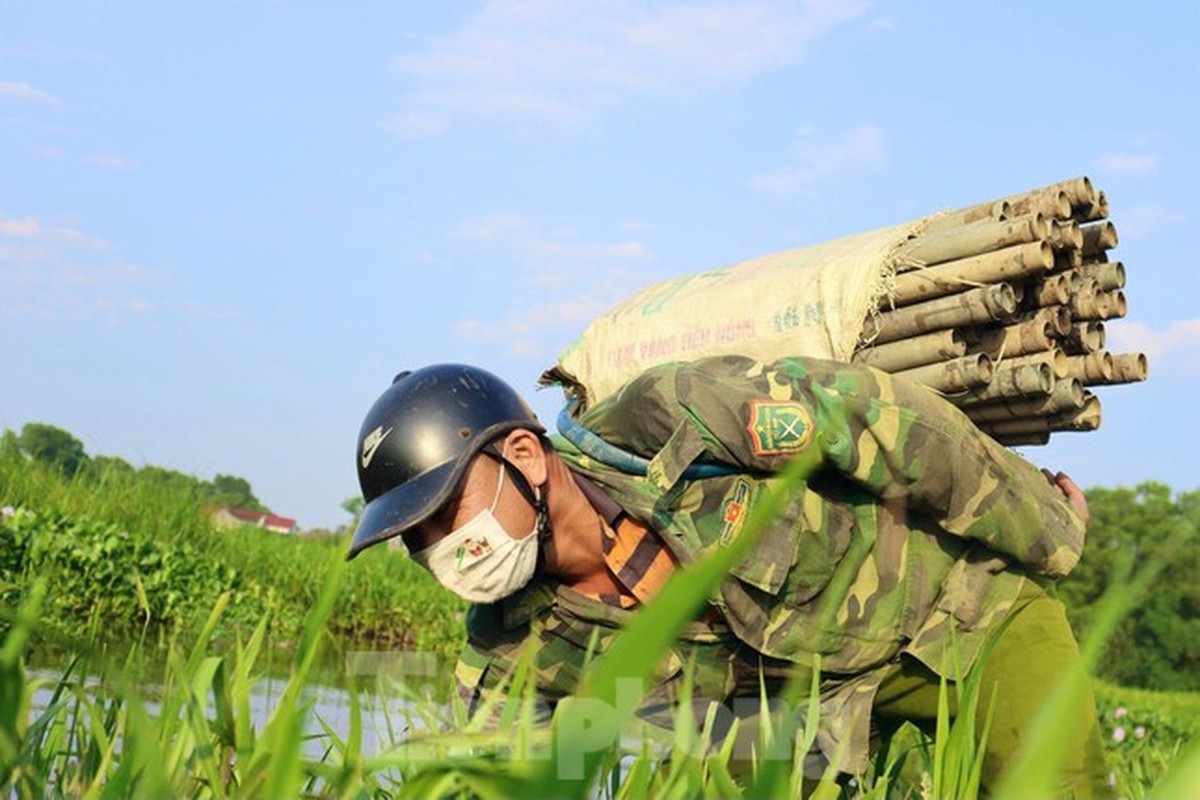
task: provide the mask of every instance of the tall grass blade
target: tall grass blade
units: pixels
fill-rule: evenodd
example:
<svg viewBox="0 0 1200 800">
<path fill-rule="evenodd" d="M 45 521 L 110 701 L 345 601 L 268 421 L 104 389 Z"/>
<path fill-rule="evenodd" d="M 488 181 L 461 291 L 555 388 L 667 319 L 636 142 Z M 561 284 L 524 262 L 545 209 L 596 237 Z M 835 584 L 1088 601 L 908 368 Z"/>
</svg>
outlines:
<svg viewBox="0 0 1200 800">
<path fill-rule="evenodd" d="M 1102 597 L 1093 620 L 1093 628 L 1082 644 L 1079 662 L 1050 693 L 1030 728 L 1023 746 L 1006 769 L 994 791 L 996 797 L 1017 800 L 1053 797 L 1061 793 L 1059 785 L 1062 770 L 1068 756 L 1067 742 L 1072 741 L 1071 727 L 1076 724 L 1076 710 L 1082 706 L 1092 670 L 1104 646 L 1122 619 L 1141 599 L 1185 539 L 1182 531 L 1135 574 L 1130 575 L 1132 566 L 1128 562 Z"/>
<path fill-rule="evenodd" d="M 333 607 L 345 568 L 345 562 L 340 553 L 332 552 L 325 583 L 306 621 L 300 639 L 292 672 L 278 703 L 252 753 L 246 772 L 245 783 L 238 792 L 243 796 L 292 797 L 298 795 L 303 779 L 302 747 L 305 734 L 304 724 L 311 701 L 302 698 L 301 693 L 307 681 L 323 631 Z"/>
<path fill-rule="evenodd" d="M 37 624 L 46 590 L 45 583 L 39 580 L 34 584 L 25 600 L 18 608 L 11 627 L 0 645 L 0 789 L 8 789 L 19 763 L 18 758 L 25 740 L 28 716 L 32 700 L 32 689 L 27 681 L 22 656 Z M 17 787 L 33 788 L 29 779 L 18 778 Z"/>
<path fill-rule="evenodd" d="M 718 549 L 673 574 L 656 598 L 642 609 L 589 671 L 577 696 L 560 702 L 554 718 L 550 759 L 541 766 L 528 789 L 536 797 L 584 797 L 591 788 L 605 752 L 617 744 L 620 729 L 635 713 L 658 662 L 683 629 L 697 613 L 733 567 L 746 556 L 774 515 L 816 466 L 819 453 L 812 450 L 792 460 L 778 475 L 766 499 L 754 506 L 741 534 L 724 549 Z"/>
<path fill-rule="evenodd" d="M 1200 740 L 1195 740 L 1175 762 L 1170 770 L 1153 788 L 1147 796 L 1151 800 L 1177 800 L 1175 799 L 1200 796 Z"/>
</svg>

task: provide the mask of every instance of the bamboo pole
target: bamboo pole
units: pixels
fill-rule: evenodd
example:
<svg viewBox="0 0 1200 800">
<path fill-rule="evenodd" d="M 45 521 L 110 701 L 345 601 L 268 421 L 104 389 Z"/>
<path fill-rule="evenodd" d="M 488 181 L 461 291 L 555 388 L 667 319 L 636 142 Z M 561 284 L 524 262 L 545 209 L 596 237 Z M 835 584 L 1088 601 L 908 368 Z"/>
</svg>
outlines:
<svg viewBox="0 0 1200 800">
<path fill-rule="evenodd" d="M 1111 381 L 1114 373 L 1113 356 L 1107 352 L 1102 351 L 1081 355 L 1067 357 L 1068 375 L 1081 381 L 1086 385 L 1093 385 L 1099 383 L 1107 383 Z"/>
<path fill-rule="evenodd" d="M 998 358 L 1002 353 L 1006 336 L 1004 327 L 969 327 L 957 329 L 955 333 L 961 336 L 967 344 L 967 352 L 984 352 L 994 359 Z"/>
<path fill-rule="evenodd" d="M 1118 382 L 1135 382 L 1147 380 L 1148 375 L 1148 361 L 1143 353 L 1114 355 L 1113 360 L 1114 380 Z"/>
<path fill-rule="evenodd" d="M 1082 408 L 1053 415 L 1047 418 L 1052 432 L 1059 431 L 1089 431 L 1099 429 L 1101 422 L 1101 407 L 1099 398 L 1094 395 L 1089 395 Z"/>
<path fill-rule="evenodd" d="M 1088 278 L 1083 281 L 1082 288 L 1073 294 L 1067 307 L 1073 320 L 1105 320 L 1112 310 L 1113 298 L 1108 295 L 1097 290 L 1097 281 L 1093 278 Z"/>
<path fill-rule="evenodd" d="M 1056 188 L 1061 190 L 1068 195 L 1072 207 L 1090 207 L 1097 202 L 1097 193 L 1090 179 L 1086 175 L 1059 182 L 1046 188 L 1051 189 Z"/>
<path fill-rule="evenodd" d="M 1054 346 L 1054 327 L 1049 319 L 1035 317 L 1034 319 L 1003 327 L 996 330 L 998 337 L 998 349 L 1001 355 L 1018 356 L 1047 350 Z"/>
<path fill-rule="evenodd" d="M 1061 348 L 1053 347 L 1045 351 L 1017 356 L 1002 356 L 996 363 L 996 368 L 1020 366 L 1031 364 L 1045 364 L 1049 366 L 1056 379 L 1070 377 L 1070 366 L 1069 357 Z"/>
<path fill-rule="evenodd" d="M 984 220 L 1003 220 L 1014 216 L 1011 207 L 1006 201 L 998 200 L 974 205 L 960 210 L 946 212 L 929 218 L 924 222 L 923 235 L 928 235 Z"/>
<path fill-rule="evenodd" d="M 1106 338 L 1104 324 L 1099 321 L 1083 321 L 1072 325 L 1071 329 L 1061 340 L 1062 348 L 1070 355 L 1084 355 L 1104 349 Z"/>
<path fill-rule="evenodd" d="M 1100 400 L 1092 394 L 1081 408 L 1045 417 L 1039 416 L 1008 420 L 983 422 L 979 424 L 980 428 L 993 435 L 1064 431 L 1087 431 L 1099 428 L 1101 420 Z"/>
<path fill-rule="evenodd" d="M 1005 198 L 1009 204 L 1014 215 L 1023 215 L 1040 212 L 1051 218 L 1063 220 L 1072 218 L 1072 208 L 1071 197 L 1060 185 L 1056 184 Z"/>
<path fill-rule="evenodd" d="M 1112 355 L 1112 362 L 1113 374 L 1111 379 L 1106 381 L 1094 381 L 1089 385 L 1108 385 L 1138 382 L 1146 380 L 1148 376 L 1148 362 L 1145 355 L 1140 353 Z"/>
<path fill-rule="evenodd" d="M 1063 276 L 1067 281 L 1071 293 L 1077 293 L 1083 290 L 1091 278 L 1083 273 L 1080 267 L 1068 269 L 1064 271 L 1055 273 Z"/>
<path fill-rule="evenodd" d="M 1061 272 L 1075 269 L 1083 264 L 1083 257 L 1081 252 L 1077 249 L 1072 249 L 1068 250 L 1061 250 L 1055 251 L 1055 262 L 1052 268 L 1052 272 Z"/>
<path fill-rule="evenodd" d="M 991 359 L 986 354 L 972 354 L 948 361 L 932 364 L 894 373 L 895 375 L 924 385 L 939 392 L 948 393 L 958 392 L 987 385 L 992 377 L 994 369 Z"/>
<path fill-rule="evenodd" d="M 1074 271 L 1084 279 L 1091 278 L 1096 280 L 1098 291 L 1109 291 L 1123 289 L 1126 282 L 1126 275 L 1124 266 L 1121 261 L 1107 263 L 1093 262 L 1082 265 Z"/>
<path fill-rule="evenodd" d="M 975 422 L 988 422 L 1019 418 L 1047 416 L 1083 407 L 1089 394 L 1078 379 L 1068 379 L 1057 382 L 1049 395 L 1043 398 L 1019 399 L 966 406 L 962 410 Z"/>
<path fill-rule="evenodd" d="M 1123 291 L 1117 290 L 1116 291 L 1102 292 L 1097 292 L 1097 299 L 1104 311 L 1104 315 L 1101 319 L 1107 319 L 1122 318 L 1126 316 L 1128 308 L 1126 296 Z"/>
<path fill-rule="evenodd" d="M 1143 353 L 1115 355 L 1105 352 L 1104 320 L 1127 313 L 1125 266 L 1107 254 L 1119 241 L 1116 227 L 1108 218 L 1108 197 L 1083 176 L 922 220 L 922 229 L 895 251 L 900 266 L 889 294 L 864 327 L 865 344 L 853 357 L 854 362 L 874 366 L 941 391 L 983 429 L 1005 445 L 1045 444 L 1057 430 L 1094 430 L 1100 423 L 1099 399 L 1083 387 L 1145 380 L 1149 370 Z"/>
<path fill-rule="evenodd" d="M 1017 218 L 998 220 L 986 219 L 957 227 L 931 233 L 927 232 L 906 242 L 898 248 L 896 255 L 904 261 L 912 262 L 914 266 L 940 264 L 998 250 L 1009 246 L 1043 240 L 1051 235 L 1051 224 L 1044 215 L 1036 213 Z"/>
<path fill-rule="evenodd" d="M 1049 241 L 1056 250 L 1076 250 L 1082 247 L 1083 243 L 1082 231 L 1078 223 L 1073 220 L 1064 221 L 1054 220 L 1050 226 Z"/>
<path fill-rule="evenodd" d="M 1045 445 L 1049 442 L 1050 436 L 1050 431 L 1042 431 L 1031 433 L 992 434 L 993 438 L 1000 444 L 1008 447 Z"/>
<path fill-rule="evenodd" d="M 908 306 L 870 316 L 864 323 L 862 337 L 864 341 L 879 344 L 891 342 L 938 330 L 973 324 L 983 324 L 1011 319 L 1016 314 L 1017 302 L 1014 288 L 1006 283 L 998 283 Z"/>
<path fill-rule="evenodd" d="M 959 330 L 947 329 L 898 340 L 890 343 L 872 345 L 859 349 L 852 357 L 853 362 L 870 366 L 890 372 L 895 372 L 940 361 L 953 359 L 966 355 L 968 346 L 966 337 Z"/>
<path fill-rule="evenodd" d="M 1109 208 L 1107 196 L 1103 190 L 1097 191 L 1094 201 L 1090 204 L 1086 206 L 1081 205 L 1073 208 L 1073 218 L 1080 223 L 1105 219 L 1109 216 Z"/>
<path fill-rule="evenodd" d="M 1083 241 L 1080 251 L 1085 258 L 1091 257 L 1101 252 L 1116 247 L 1118 243 L 1118 236 L 1116 226 L 1110 221 L 1103 221 L 1095 224 L 1086 225 L 1082 227 Z"/>
<path fill-rule="evenodd" d="M 1041 364 L 995 370 L 991 382 L 986 386 L 949 396 L 948 399 L 958 405 L 968 405 L 984 402 L 1029 396 L 1045 396 L 1051 393 L 1055 381 L 1052 369 L 1047 365 Z"/>
<path fill-rule="evenodd" d="M 897 306 L 902 306 L 960 292 L 969 287 L 1035 275 L 1046 272 L 1054 264 L 1053 251 L 1048 243 L 1042 241 L 1011 246 L 1003 249 L 908 272 L 897 276 L 889 300 Z"/>
<path fill-rule="evenodd" d="M 1070 282 L 1066 273 L 1049 275 L 1029 282 L 1029 290 L 1026 294 L 1030 299 L 1030 304 L 1037 307 L 1064 305 L 1069 302 L 1071 294 Z"/>
<path fill-rule="evenodd" d="M 1070 332 L 1073 319 L 1071 310 L 1069 306 L 1047 306 L 1038 309 L 1029 319 L 1033 321 L 1044 321 L 1050 323 L 1052 336 L 1064 337 Z"/>
</svg>

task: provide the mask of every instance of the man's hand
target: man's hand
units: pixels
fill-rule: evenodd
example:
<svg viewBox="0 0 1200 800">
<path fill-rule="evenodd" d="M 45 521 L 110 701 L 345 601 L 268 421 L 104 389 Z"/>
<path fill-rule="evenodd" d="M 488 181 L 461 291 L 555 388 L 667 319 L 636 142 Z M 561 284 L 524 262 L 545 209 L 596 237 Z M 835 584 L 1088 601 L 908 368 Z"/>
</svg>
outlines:
<svg viewBox="0 0 1200 800">
<path fill-rule="evenodd" d="M 1057 489 L 1060 494 L 1072 504 L 1082 519 L 1086 528 L 1090 521 L 1090 514 L 1085 494 L 1072 479 L 1065 473 L 1060 471 L 1056 474 L 1042 467 L 1041 471 L 1051 485 Z"/>
</svg>

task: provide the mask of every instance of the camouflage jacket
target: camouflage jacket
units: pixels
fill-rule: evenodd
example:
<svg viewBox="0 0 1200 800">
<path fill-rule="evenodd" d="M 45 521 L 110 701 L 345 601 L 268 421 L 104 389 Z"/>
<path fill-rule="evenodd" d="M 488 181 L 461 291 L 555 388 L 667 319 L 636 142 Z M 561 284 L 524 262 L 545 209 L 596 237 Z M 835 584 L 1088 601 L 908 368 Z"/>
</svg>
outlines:
<svg viewBox="0 0 1200 800">
<path fill-rule="evenodd" d="M 683 564 L 730 540 L 788 457 L 819 447 L 822 466 L 767 530 L 751 555 L 736 567 L 713 602 L 728 626 L 712 632 L 721 646 L 702 650 L 717 666 L 733 651 L 763 654 L 771 661 L 807 668 L 819 653 L 823 674 L 832 673 L 828 700 L 834 739 L 850 735 L 848 711 L 870 701 L 882 667 L 907 652 L 950 679 L 970 667 L 987 635 L 1009 610 L 1028 576 L 1040 580 L 1062 577 L 1073 568 L 1082 550 L 1085 529 L 1079 516 L 1032 465 L 979 432 L 959 410 L 926 388 L 866 367 L 798 357 L 767 364 L 729 355 L 651 369 L 575 418 L 605 441 L 650 460 L 646 475 L 630 474 L 601 463 L 557 437 L 554 446 L 573 471 L 599 486 L 627 512 L 653 526 Z M 538 673 L 549 696 L 571 693 L 591 633 L 607 634 L 619 627 L 619 615 L 566 589 L 539 581 L 498 605 L 473 609 L 458 676 L 467 686 L 494 686 L 526 638 L 539 639 Z M 683 471 L 697 461 L 731 465 L 736 472 L 691 480 Z M 862 756 L 866 730 L 857 731 L 851 750 Z M 726 674 L 713 691 L 739 683 L 737 676 Z"/>
</svg>

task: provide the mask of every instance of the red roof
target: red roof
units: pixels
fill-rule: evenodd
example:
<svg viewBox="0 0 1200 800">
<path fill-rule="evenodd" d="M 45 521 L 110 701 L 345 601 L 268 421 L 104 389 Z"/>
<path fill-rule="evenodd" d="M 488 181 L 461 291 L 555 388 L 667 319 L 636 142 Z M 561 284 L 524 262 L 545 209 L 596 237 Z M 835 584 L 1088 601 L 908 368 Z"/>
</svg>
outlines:
<svg viewBox="0 0 1200 800">
<path fill-rule="evenodd" d="M 225 511 L 235 518 L 247 524 L 273 529 L 290 531 L 296 528 L 297 524 L 295 519 L 234 507 L 224 507 Z"/>
</svg>

